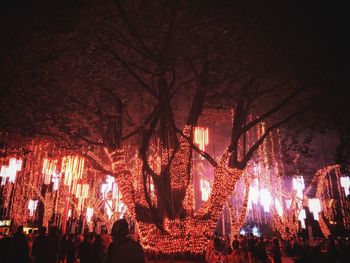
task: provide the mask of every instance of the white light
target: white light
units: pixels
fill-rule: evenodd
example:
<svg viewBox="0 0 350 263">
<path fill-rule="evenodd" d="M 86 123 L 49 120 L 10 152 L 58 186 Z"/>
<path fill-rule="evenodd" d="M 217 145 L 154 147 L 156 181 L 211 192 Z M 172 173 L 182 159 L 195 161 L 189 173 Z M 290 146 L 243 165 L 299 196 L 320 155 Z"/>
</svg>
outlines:
<svg viewBox="0 0 350 263">
<path fill-rule="evenodd" d="M 318 198 L 313 198 L 315 199 L 309 199 L 309 208 L 311 213 L 312 211 L 314 218 L 314 219 L 318 221 L 319 219 L 319 212 L 321 212 L 321 208 L 320 201 Z"/>
<path fill-rule="evenodd" d="M 255 225 L 252 230 L 253 235 L 256 236 L 260 236 L 260 234 L 259 230 Z"/>
<path fill-rule="evenodd" d="M 259 195 L 259 189 L 258 191 L 259 184 L 257 179 L 255 178 L 251 187 L 250 188 L 248 199 L 248 208 L 249 210 L 252 209 L 252 205 L 253 203 L 256 204 L 258 203 Z"/>
<path fill-rule="evenodd" d="M 301 221 L 301 225 L 304 230 L 306 227 L 305 223 L 306 215 L 305 209 L 302 209 L 299 214 L 298 219 L 299 220 Z"/>
<path fill-rule="evenodd" d="M 4 165 L 1 166 L 0 173 L 1 178 L 2 176 L 1 185 L 5 185 L 7 178 L 10 183 L 14 183 L 16 178 L 16 175 L 18 171 L 21 171 L 22 165 L 22 160 L 14 158 L 10 158 L 8 166 Z"/>
<path fill-rule="evenodd" d="M 287 209 L 290 209 L 292 201 L 292 199 L 286 199 L 285 202 Z"/>
<path fill-rule="evenodd" d="M 211 191 L 210 185 L 209 181 L 208 181 L 204 179 L 200 179 L 200 181 L 201 197 L 202 201 L 207 201 L 209 198 Z"/>
<path fill-rule="evenodd" d="M 53 190 L 57 191 L 55 190 L 58 190 L 60 179 L 60 174 L 55 171 L 54 172 L 52 176 L 53 188 Z"/>
<path fill-rule="evenodd" d="M 35 215 L 34 214 L 35 209 L 36 210 L 38 202 L 38 200 L 29 200 L 28 207 L 30 217 L 31 216 Z"/>
<path fill-rule="evenodd" d="M 303 199 L 303 191 L 305 187 L 303 176 L 300 176 L 293 178 L 293 189 L 296 190 L 297 194 L 297 197 L 300 197 L 298 198 Z"/>
<path fill-rule="evenodd" d="M 240 232 L 240 234 L 244 236 L 246 233 L 246 232 L 243 228 Z"/>
<path fill-rule="evenodd" d="M 282 216 L 283 214 L 283 210 L 282 206 L 280 202 L 276 197 L 275 200 L 275 206 L 279 216 Z"/>
<path fill-rule="evenodd" d="M 341 177 L 340 179 L 340 183 L 343 188 L 344 188 L 345 194 L 347 196 L 349 195 L 350 179 L 348 176 L 346 177 Z"/>
<path fill-rule="evenodd" d="M 270 211 L 270 207 L 272 203 L 272 198 L 270 192 L 269 193 L 268 189 L 261 189 L 260 194 L 260 202 L 263 207 L 265 212 L 269 212 Z"/>
<path fill-rule="evenodd" d="M 94 209 L 89 207 L 88 207 L 86 211 L 86 218 L 87 222 L 90 222 L 93 215 L 93 213 Z"/>
<path fill-rule="evenodd" d="M 209 128 L 197 127 L 195 128 L 194 137 L 194 141 L 197 145 L 198 144 L 200 150 L 204 151 L 206 146 L 207 146 L 209 142 L 208 129 Z"/>
</svg>

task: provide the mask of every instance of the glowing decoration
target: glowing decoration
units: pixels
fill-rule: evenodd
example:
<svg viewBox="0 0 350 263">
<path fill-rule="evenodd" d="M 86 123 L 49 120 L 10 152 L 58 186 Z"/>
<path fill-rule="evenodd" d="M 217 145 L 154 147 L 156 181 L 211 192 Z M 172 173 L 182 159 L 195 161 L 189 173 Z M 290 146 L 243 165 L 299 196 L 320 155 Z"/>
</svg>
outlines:
<svg viewBox="0 0 350 263">
<path fill-rule="evenodd" d="M 78 156 L 67 156 L 63 157 L 62 162 L 61 172 L 64 176 L 64 185 L 71 186 L 73 181 L 75 181 L 82 178 L 83 173 L 84 169 L 84 158 L 82 158 Z"/>
<path fill-rule="evenodd" d="M 301 225 L 303 229 L 306 229 L 305 218 L 306 220 L 306 213 L 305 209 L 302 209 L 299 214 L 298 219 L 300 222 L 301 220 Z"/>
<path fill-rule="evenodd" d="M 283 208 L 280 201 L 278 200 L 280 199 L 275 198 L 275 206 L 279 216 L 282 216 L 283 214 Z"/>
<path fill-rule="evenodd" d="M 200 179 L 200 183 L 201 197 L 202 201 L 207 201 L 209 198 L 211 191 L 210 185 L 209 181 L 208 181 L 204 179 Z"/>
<path fill-rule="evenodd" d="M 293 188 L 297 193 L 297 197 L 301 199 L 302 201 L 303 197 L 303 191 L 305 187 L 304 180 L 303 176 L 300 176 L 293 178 L 292 183 L 293 181 Z"/>
<path fill-rule="evenodd" d="M 258 228 L 259 227 L 254 226 L 252 229 L 252 232 L 254 236 L 258 236 L 259 237 L 260 236 L 260 232 Z"/>
<path fill-rule="evenodd" d="M 196 127 L 194 133 L 194 141 L 197 145 L 198 144 L 200 150 L 204 151 L 206 146 L 209 144 L 208 128 L 200 127 Z"/>
<path fill-rule="evenodd" d="M 259 188 L 259 183 L 257 179 L 255 177 L 254 182 L 254 183 L 250 188 L 249 194 L 248 209 L 252 209 L 252 204 L 258 205 L 259 195 L 260 197 Z"/>
<path fill-rule="evenodd" d="M 261 189 L 260 194 L 260 202 L 263 207 L 265 212 L 269 212 L 270 211 L 270 207 L 272 203 L 272 197 L 269 191 L 267 190 L 269 189 Z"/>
<path fill-rule="evenodd" d="M 22 167 L 22 159 L 10 158 L 8 166 L 4 165 L 1 166 L 0 173 L 1 178 L 2 176 L 1 185 L 5 185 L 8 177 L 8 183 L 14 183 L 15 181 L 17 172 L 21 171 Z"/>
<path fill-rule="evenodd" d="M 58 190 L 60 181 L 60 174 L 55 172 L 52 175 L 51 181 L 53 182 L 53 189 L 54 191 Z"/>
<path fill-rule="evenodd" d="M 44 184 L 49 185 L 51 182 L 51 178 L 53 175 L 53 174 L 57 173 L 57 160 L 46 159 L 46 157 L 43 161 L 42 172 L 42 174 L 44 178 Z"/>
<path fill-rule="evenodd" d="M 33 216 L 36 209 L 37 208 L 38 200 L 29 200 L 28 204 L 29 216 L 33 217 L 31 216 Z"/>
<path fill-rule="evenodd" d="M 344 189 L 345 194 L 347 197 L 350 193 L 349 191 L 350 183 L 350 177 L 346 176 L 348 177 L 341 177 L 340 180 L 341 187 L 345 188 Z"/>
<path fill-rule="evenodd" d="M 309 199 L 309 208 L 311 213 L 312 211 L 315 220 L 319 221 L 319 214 L 321 211 L 321 207 L 320 200 L 317 198 L 313 198 L 315 199 Z"/>
<path fill-rule="evenodd" d="M 243 228 L 242 230 L 241 228 L 240 235 L 244 235 L 242 236 L 246 235 L 246 232 Z"/>
<path fill-rule="evenodd" d="M 93 215 L 94 209 L 90 207 L 87 207 L 86 212 L 86 220 L 88 223 L 91 222 L 92 217 Z"/>
</svg>

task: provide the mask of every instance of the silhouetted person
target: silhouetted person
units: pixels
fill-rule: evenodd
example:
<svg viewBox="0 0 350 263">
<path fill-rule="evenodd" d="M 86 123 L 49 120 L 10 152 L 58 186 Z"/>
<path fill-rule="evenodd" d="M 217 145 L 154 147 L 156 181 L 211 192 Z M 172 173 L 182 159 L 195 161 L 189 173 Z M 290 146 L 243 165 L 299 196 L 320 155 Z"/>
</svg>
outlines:
<svg viewBox="0 0 350 263">
<path fill-rule="evenodd" d="M 145 263 L 144 253 L 142 248 L 140 244 L 127 237 L 129 231 L 127 222 L 124 218 L 116 221 L 113 225 L 112 229 L 112 233 L 111 233 L 113 241 L 109 246 L 105 255 L 103 263 Z"/>
<path fill-rule="evenodd" d="M 66 263 L 71 263 L 75 262 L 75 249 L 74 234 L 72 233 L 70 233 L 67 240 L 66 247 Z"/>
<path fill-rule="evenodd" d="M 28 263 L 30 261 L 29 254 L 29 249 L 27 239 L 24 233 L 23 232 L 23 225 L 19 226 L 16 233 L 15 233 L 11 242 L 10 249 L 10 254 L 8 259 L 9 261 L 8 262 Z"/>
<path fill-rule="evenodd" d="M 60 248 L 59 241 L 59 237 L 58 230 L 56 226 L 53 226 L 49 228 L 49 234 L 47 240 L 46 252 L 48 256 L 47 263 L 57 263 L 57 261 L 59 257 Z"/>
<path fill-rule="evenodd" d="M 282 263 L 281 255 L 281 251 L 279 245 L 279 241 L 276 239 L 273 240 L 273 245 L 271 250 L 273 257 L 274 263 Z"/>
<path fill-rule="evenodd" d="M 93 254 L 92 259 L 93 257 L 92 263 L 102 263 L 103 261 L 104 255 L 105 255 L 103 247 L 103 243 L 101 235 L 99 235 L 95 238 L 95 242 L 93 244 Z"/>
<path fill-rule="evenodd" d="M 86 235 L 83 241 L 80 245 L 79 249 L 79 253 L 80 263 L 92 263 L 94 255 L 92 254 L 94 253 L 93 248 L 93 244 L 95 240 L 95 238 L 94 233 L 91 232 Z"/>
<path fill-rule="evenodd" d="M 46 250 L 45 252 L 47 239 L 46 234 L 46 227 L 41 227 L 39 231 L 39 236 L 34 240 L 32 250 L 32 257 L 34 257 L 34 262 L 37 263 L 45 263 L 46 257 Z"/>
<path fill-rule="evenodd" d="M 62 263 L 60 262 L 64 263 L 65 262 L 66 254 L 67 240 L 67 236 L 68 235 L 64 234 L 61 239 L 60 244 L 60 251 L 59 262 Z"/>
</svg>

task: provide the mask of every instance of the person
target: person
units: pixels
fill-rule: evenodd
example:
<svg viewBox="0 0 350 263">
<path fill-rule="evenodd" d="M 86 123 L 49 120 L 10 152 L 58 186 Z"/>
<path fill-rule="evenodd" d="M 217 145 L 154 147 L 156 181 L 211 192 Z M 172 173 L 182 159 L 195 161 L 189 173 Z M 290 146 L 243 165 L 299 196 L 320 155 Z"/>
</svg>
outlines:
<svg viewBox="0 0 350 263">
<path fill-rule="evenodd" d="M 250 263 L 254 263 L 255 261 L 255 251 L 256 253 L 255 248 L 255 241 L 253 233 L 250 233 L 250 238 L 248 240 L 248 244 L 247 242 L 248 248 L 248 262 Z"/>
<path fill-rule="evenodd" d="M 105 251 L 103 247 L 103 243 L 101 235 L 97 235 L 99 236 L 96 236 L 95 241 L 92 248 L 93 250 L 92 262 L 95 263 L 101 263 L 103 262 L 104 254 L 105 254 L 104 251 Z"/>
<path fill-rule="evenodd" d="M 75 237 L 74 233 L 70 233 L 67 240 L 66 245 L 66 263 L 74 263 L 75 261 L 75 246 L 74 237 Z"/>
<path fill-rule="evenodd" d="M 79 249 L 79 253 L 80 263 L 92 263 L 94 255 L 92 254 L 94 253 L 93 248 L 93 244 L 95 240 L 95 236 L 93 232 L 89 232 L 91 233 L 86 234 L 83 241 L 80 245 Z"/>
<path fill-rule="evenodd" d="M 59 258 L 60 247 L 59 236 L 59 232 L 57 227 L 56 226 L 52 226 L 50 227 L 49 228 L 49 232 L 47 240 L 46 249 L 46 251 L 45 251 L 48 257 L 46 263 L 57 263 L 57 262 Z"/>
<path fill-rule="evenodd" d="M 274 263 L 282 263 L 281 255 L 281 251 L 279 246 L 279 242 L 278 239 L 273 239 L 273 245 L 271 250 L 273 257 L 273 259 Z"/>
<path fill-rule="evenodd" d="M 60 252 L 59 261 L 60 263 L 64 263 L 66 258 L 66 253 L 67 239 L 67 235 L 65 234 L 61 237 L 60 246 Z"/>
<path fill-rule="evenodd" d="M 134 241 L 128 237 L 128 222 L 124 219 L 118 219 L 113 225 L 111 234 L 113 242 L 111 242 L 109 246 L 105 255 L 103 263 L 117 263 L 115 262 L 122 263 L 144 263 L 145 259 L 144 252 L 141 246 L 138 242 Z"/>
<path fill-rule="evenodd" d="M 34 262 L 37 263 L 45 263 L 45 255 L 46 253 L 45 248 L 47 239 L 46 234 L 46 227 L 41 227 L 39 231 L 39 236 L 34 240 L 32 250 L 32 257 L 34 257 Z"/>
<path fill-rule="evenodd" d="M 30 262 L 29 252 L 29 248 L 26 236 L 23 232 L 23 227 L 21 224 L 18 228 L 11 241 L 9 256 L 8 260 L 10 261 L 8 262 L 17 262 L 26 263 Z"/>
<path fill-rule="evenodd" d="M 102 244 L 103 252 L 106 253 L 108 247 L 111 242 L 111 237 L 108 233 L 107 227 L 103 226 L 101 228 L 101 234 Z"/>
<path fill-rule="evenodd" d="M 215 231 L 213 240 L 214 244 L 214 249 L 217 251 L 221 251 L 222 249 L 222 244 L 219 234 L 216 232 Z"/>
<path fill-rule="evenodd" d="M 256 246 L 256 256 L 257 262 L 268 262 L 268 257 L 266 251 L 266 243 L 264 239 L 265 238 L 261 236 L 259 239 L 259 241 Z"/>
</svg>

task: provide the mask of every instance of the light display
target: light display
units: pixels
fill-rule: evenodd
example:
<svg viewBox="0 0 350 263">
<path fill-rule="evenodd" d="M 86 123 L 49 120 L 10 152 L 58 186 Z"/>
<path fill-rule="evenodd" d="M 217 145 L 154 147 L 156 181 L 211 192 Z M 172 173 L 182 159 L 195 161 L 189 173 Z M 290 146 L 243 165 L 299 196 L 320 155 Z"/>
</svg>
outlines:
<svg viewBox="0 0 350 263">
<path fill-rule="evenodd" d="M 261 189 L 260 194 L 260 201 L 263 207 L 265 212 L 269 212 L 270 211 L 270 207 L 272 203 L 272 198 L 270 192 L 269 193 L 268 189 Z"/>
<path fill-rule="evenodd" d="M 88 223 L 91 222 L 92 217 L 93 215 L 94 209 L 90 207 L 87 207 L 86 212 L 86 219 Z"/>
<path fill-rule="evenodd" d="M 31 216 L 33 216 L 38 204 L 38 200 L 29 200 L 28 204 L 29 216 L 33 217 Z"/>
<path fill-rule="evenodd" d="M 302 228 L 305 229 L 306 229 L 305 218 L 306 220 L 306 213 L 305 209 L 302 209 L 299 214 L 298 219 L 301 223 Z"/>
<path fill-rule="evenodd" d="M 305 188 L 303 177 L 295 177 L 292 181 L 292 191 L 288 192 L 282 187 L 282 180 L 277 175 L 281 174 L 282 165 L 278 159 L 278 145 L 271 136 L 259 151 L 262 161 L 256 161 L 244 171 L 230 168 L 228 164 L 230 153 L 226 149 L 214 169 L 214 177 L 211 183 L 208 179 L 200 178 L 200 192 L 194 193 L 193 178 L 187 169 L 190 161 L 190 145 L 186 139 L 180 137 L 179 151 L 174 155 L 170 170 L 171 187 L 182 194 L 183 208 L 181 216 L 171 219 L 165 216 L 162 219 L 163 232 L 154 224 L 141 221 L 136 206 L 141 205 L 147 208 L 150 202 L 145 197 L 148 191 L 153 206 L 157 208 L 157 177 L 167 159 L 173 153 L 158 146 L 148 159 L 156 175 L 143 174 L 143 164 L 137 155 L 131 162 L 126 147 L 112 152 L 105 149 L 110 162 L 110 175 L 100 174 L 92 174 L 89 164 L 84 162 L 84 158 L 64 152 L 56 155 L 44 153 L 38 155 L 37 160 L 25 160 L 25 172 L 20 173 L 16 181 L 18 185 L 18 196 L 13 197 L 15 204 L 23 203 L 25 216 L 15 209 L 10 213 L 16 214 L 16 222 L 23 222 L 35 214 L 38 198 L 43 202 L 45 209 L 43 221 L 46 225 L 53 221 L 62 223 L 62 231 L 68 221 L 73 221 L 84 215 L 89 227 L 99 219 L 108 225 L 116 219 L 126 216 L 134 221 L 139 232 L 141 243 L 146 250 L 162 253 L 202 253 L 207 242 L 206 236 L 212 234 L 222 213 L 224 205 L 228 207 L 231 225 L 231 234 L 237 234 L 245 223 L 247 217 L 253 219 L 256 224 L 267 222 L 285 238 L 296 233 L 297 218 L 301 221 L 301 226 L 305 227 L 306 210 L 301 210 L 302 205 L 309 207 L 325 235 L 330 232 L 323 218 L 331 217 L 325 209 L 325 204 L 329 205 L 329 197 L 332 193 L 325 188 L 335 189 L 339 187 L 349 188 L 348 179 L 339 178 L 338 187 L 333 180 L 324 180 L 336 166 L 321 170 L 317 175 L 313 185 L 317 184 L 316 196 L 306 196 L 313 192 Z M 7 167 L 16 167 L 18 172 L 23 161 L 17 160 L 1 167 L 2 180 L 14 181 L 13 169 Z M 194 208 L 195 194 L 200 194 L 203 203 L 197 212 Z M 188 138 L 195 131 L 192 127 L 186 126 L 183 132 Z M 233 205 L 233 192 L 239 199 L 238 206 Z M 255 226 L 252 230 L 254 234 L 259 235 L 259 229 Z M 28 185 L 29 179 L 37 192 L 33 191 Z M 3 194 L 8 195 L 8 184 L 4 188 Z M 53 187 L 41 187 L 51 183 Z M 247 143 L 253 140 L 248 136 Z M 54 159 L 45 158 L 54 155 Z M 41 188 L 45 192 L 42 197 Z M 340 174 L 336 171 L 336 177 Z"/>
<path fill-rule="evenodd" d="M 346 176 L 347 177 L 341 177 L 340 179 L 340 183 L 341 185 L 344 189 L 345 194 L 347 197 L 350 193 L 349 191 L 350 183 L 350 177 Z"/>
<path fill-rule="evenodd" d="M 312 212 L 315 220 L 319 221 L 319 214 L 321 211 L 321 207 L 320 200 L 317 198 L 313 198 L 315 199 L 308 199 L 308 201 L 310 212 Z"/>
<path fill-rule="evenodd" d="M 15 181 L 17 172 L 21 171 L 22 167 L 22 161 L 21 159 L 11 158 L 9 160 L 9 165 L 3 165 L 1 166 L 0 175 L 1 179 L 2 177 L 1 184 L 1 185 L 5 185 L 7 180 L 8 180 L 9 183 L 14 183 Z"/>
<path fill-rule="evenodd" d="M 207 201 L 209 198 L 211 190 L 209 181 L 204 179 L 200 179 L 200 185 L 201 197 L 202 201 Z"/>
<path fill-rule="evenodd" d="M 200 127 L 196 127 L 194 133 L 194 142 L 198 145 L 200 150 L 205 151 L 205 147 L 209 144 L 209 135 L 208 128 Z"/>
<path fill-rule="evenodd" d="M 283 208 L 280 201 L 279 201 L 276 197 L 274 201 L 276 209 L 278 213 L 278 214 L 280 217 L 283 216 Z"/>
</svg>

